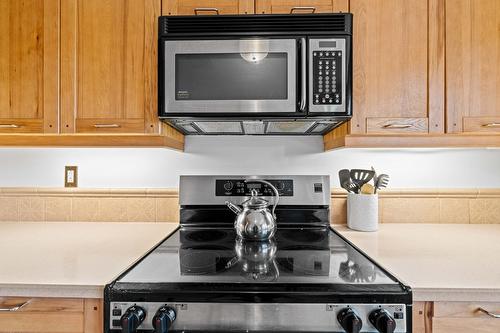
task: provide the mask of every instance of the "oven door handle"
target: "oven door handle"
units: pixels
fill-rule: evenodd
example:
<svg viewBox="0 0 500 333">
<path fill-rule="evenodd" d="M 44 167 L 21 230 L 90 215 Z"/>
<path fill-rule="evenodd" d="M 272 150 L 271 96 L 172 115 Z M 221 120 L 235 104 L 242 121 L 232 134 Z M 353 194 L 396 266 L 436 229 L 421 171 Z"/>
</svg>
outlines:
<svg viewBox="0 0 500 333">
<path fill-rule="evenodd" d="M 299 110 L 301 112 L 305 111 L 306 103 L 307 88 L 307 84 L 306 75 L 307 71 L 306 52 L 307 52 L 306 47 L 306 39 L 304 38 L 300 38 L 301 57 L 301 67 L 300 65 L 301 71 L 300 103 Z"/>
</svg>

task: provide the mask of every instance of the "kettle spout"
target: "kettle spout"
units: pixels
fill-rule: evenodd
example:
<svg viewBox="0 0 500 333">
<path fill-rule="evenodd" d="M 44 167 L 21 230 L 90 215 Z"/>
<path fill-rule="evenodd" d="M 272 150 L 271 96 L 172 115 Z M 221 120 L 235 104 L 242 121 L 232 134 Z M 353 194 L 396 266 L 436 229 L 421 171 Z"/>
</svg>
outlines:
<svg viewBox="0 0 500 333">
<path fill-rule="evenodd" d="M 229 208 L 230 209 L 236 214 L 238 215 L 239 214 L 242 212 L 242 209 L 236 205 L 228 201 L 225 202 L 225 203 Z"/>
</svg>

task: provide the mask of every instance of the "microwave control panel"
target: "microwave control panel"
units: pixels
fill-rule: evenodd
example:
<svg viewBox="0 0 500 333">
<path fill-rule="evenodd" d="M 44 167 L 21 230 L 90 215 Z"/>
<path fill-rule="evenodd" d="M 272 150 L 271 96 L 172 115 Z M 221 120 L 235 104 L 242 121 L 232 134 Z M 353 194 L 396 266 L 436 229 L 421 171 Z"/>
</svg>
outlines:
<svg viewBox="0 0 500 333">
<path fill-rule="evenodd" d="M 345 39 L 311 39 L 309 42 L 309 84 L 310 89 L 309 96 L 309 112 L 345 112 Z"/>
</svg>

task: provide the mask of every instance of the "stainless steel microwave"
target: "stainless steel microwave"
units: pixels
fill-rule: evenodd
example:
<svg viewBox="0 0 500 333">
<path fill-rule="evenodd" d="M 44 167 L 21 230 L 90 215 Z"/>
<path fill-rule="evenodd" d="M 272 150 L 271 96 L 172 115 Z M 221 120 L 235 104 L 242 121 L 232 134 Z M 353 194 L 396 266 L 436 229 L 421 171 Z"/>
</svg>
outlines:
<svg viewBox="0 0 500 333">
<path fill-rule="evenodd" d="M 349 119 L 352 113 L 352 16 L 348 14 L 308 14 L 302 15 L 179 16 L 160 18 L 159 58 L 159 117 L 187 134 L 322 134 Z"/>
</svg>

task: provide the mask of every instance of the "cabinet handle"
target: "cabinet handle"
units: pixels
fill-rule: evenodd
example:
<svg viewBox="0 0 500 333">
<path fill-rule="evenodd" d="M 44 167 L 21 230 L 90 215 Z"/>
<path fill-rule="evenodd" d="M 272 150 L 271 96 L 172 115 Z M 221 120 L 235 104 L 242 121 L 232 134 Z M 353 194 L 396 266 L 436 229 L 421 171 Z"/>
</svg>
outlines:
<svg viewBox="0 0 500 333">
<path fill-rule="evenodd" d="M 25 306 L 31 301 L 29 300 L 24 302 L 13 306 L 14 307 L 6 308 L 0 308 L 0 312 L 14 312 L 19 310 Z"/>
<path fill-rule="evenodd" d="M 412 126 L 411 124 L 387 124 L 382 126 L 382 127 L 388 129 L 401 129 L 413 127 Z"/>
<path fill-rule="evenodd" d="M 97 128 L 119 128 L 122 127 L 118 124 L 94 124 L 94 127 Z"/>
<path fill-rule="evenodd" d="M 292 7 L 290 11 L 290 14 L 293 14 L 294 11 L 305 11 L 307 10 L 312 12 L 310 13 L 314 13 L 316 9 L 316 7 L 303 7 L 300 6 L 296 7 Z"/>
<path fill-rule="evenodd" d="M 498 314 L 488 311 L 481 307 L 480 307 L 476 310 L 486 314 L 491 317 L 496 318 L 500 318 L 500 314 Z"/>
<path fill-rule="evenodd" d="M 215 8 L 195 8 L 194 11 L 195 15 L 198 15 L 198 12 L 214 12 L 218 15 L 219 15 L 219 11 L 218 8 L 217 8 L 213 7 Z"/>
<path fill-rule="evenodd" d="M 500 127 L 500 123 L 497 123 L 493 122 L 491 123 L 487 123 L 482 125 L 482 127 L 491 128 L 493 128 Z"/>
<path fill-rule="evenodd" d="M 7 128 L 18 128 L 22 127 L 20 125 L 12 124 L 0 124 L 0 129 Z"/>
</svg>

